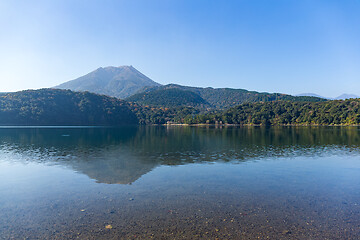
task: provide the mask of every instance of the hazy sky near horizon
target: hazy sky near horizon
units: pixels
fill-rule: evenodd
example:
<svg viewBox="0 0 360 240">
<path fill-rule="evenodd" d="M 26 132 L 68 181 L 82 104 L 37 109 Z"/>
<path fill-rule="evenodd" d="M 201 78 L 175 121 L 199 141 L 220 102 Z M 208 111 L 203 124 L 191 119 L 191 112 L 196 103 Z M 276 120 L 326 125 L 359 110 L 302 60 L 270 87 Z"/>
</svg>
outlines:
<svg viewBox="0 0 360 240">
<path fill-rule="evenodd" d="M 0 5 L 0 92 L 50 87 L 81 76 L 99 67 L 128 65 L 132 65 L 153 80 L 162 84 L 173 83 L 185 85 L 240 88 L 257 91 L 278 92 L 293 94 L 313 92 L 328 97 L 335 97 L 343 93 L 351 93 L 360 95 L 360 0 L 238 0 L 234 1 L 192 0 L 76 0 L 27 1 L 9 0 L 1 0 Z"/>
</svg>

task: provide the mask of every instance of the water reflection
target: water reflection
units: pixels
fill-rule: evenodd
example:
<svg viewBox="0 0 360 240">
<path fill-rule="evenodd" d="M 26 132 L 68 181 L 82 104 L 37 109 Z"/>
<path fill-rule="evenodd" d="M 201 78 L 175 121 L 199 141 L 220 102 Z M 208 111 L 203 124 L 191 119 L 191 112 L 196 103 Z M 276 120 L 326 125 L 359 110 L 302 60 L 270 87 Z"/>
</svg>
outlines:
<svg viewBox="0 0 360 240">
<path fill-rule="evenodd" d="M 271 157 L 296 156 L 303 155 L 310 156 L 333 155 L 338 153 L 359 154 L 360 132 L 358 127 L 285 127 L 271 128 L 249 127 L 210 128 L 202 127 L 127 127 L 125 128 L 0 128 L 0 161 L 27 163 L 34 162 L 59 165 L 71 168 L 75 171 L 85 174 L 100 183 L 118 184 L 130 184 L 159 165 L 179 165 L 192 163 L 213 162 L 219 161 L 237 163 Z"/>
</svg>

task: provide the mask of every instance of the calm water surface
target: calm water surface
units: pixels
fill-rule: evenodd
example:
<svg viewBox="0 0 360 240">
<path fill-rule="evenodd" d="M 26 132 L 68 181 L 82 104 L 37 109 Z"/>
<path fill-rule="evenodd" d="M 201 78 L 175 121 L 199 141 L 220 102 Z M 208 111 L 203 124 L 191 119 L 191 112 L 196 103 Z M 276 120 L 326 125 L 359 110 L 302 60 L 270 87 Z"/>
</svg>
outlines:
<svg viewBox="0 0 360 240">
<path fill-rule="evenodd" d="M 360 127 L 322 127 L 244 128 L 165 127 L 87 128 L 4 128 L 0 129 L 0 239 L 7 239 L 187 239 L 360 239 Z"/>
</svg>

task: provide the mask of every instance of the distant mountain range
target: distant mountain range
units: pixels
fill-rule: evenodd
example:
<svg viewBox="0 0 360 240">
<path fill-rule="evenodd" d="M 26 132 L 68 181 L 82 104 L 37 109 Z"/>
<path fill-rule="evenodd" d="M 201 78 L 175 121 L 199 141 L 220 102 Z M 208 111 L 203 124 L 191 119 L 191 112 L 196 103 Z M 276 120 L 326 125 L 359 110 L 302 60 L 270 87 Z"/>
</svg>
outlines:
<svg viewBox="0 0 360 240">
<path fill-rule="evenodd" d="M 306 96 L 317 97 L 321 98 L 328 99 L 328 98 L 322 96 L 314 93 L 302 93 L 295 96 Z"/>
<path fill-rule="evenodd" d="M 322 98 L 332 100 L 342 100 L 354 98 L 360 98 L 360 96 L 353 94 L 346 94 L 346 93 L 339 96 L 335 98 L 324 97 L 317 94 L 311 93 L 301 93 L 303 94 L 299 94 L 295 96 L 309 96 Z"/>
<path fill-rule="evenodd" d="M 162 85 L 155 82 L 130 66 L 100 68 L 82 77 L 59 85 L 52 89 L 28 90 L 11 93 L 0 93 L 0 125 L 29 125 L 36 126 L 40 125 L 77 126 L 114 126 L 125 125 L 178 123 L 195 124 L 209 124 L 271 125 L 294 124 L 345 125 L 360 124 L 360 98 L 343 101 L 338 100 L 330 101 L 316 94 L 308 93 L 295 96 L 285 94 L 250 91 L 243 89 L 219 88 L 207 88 L 184 86 L 174 84 Z M 337 99 L 357 98 L 357 95 L 343 94 Z"/>
<path fill-rule="evenodd" d="M 337 100 L 343 100 L 353 98 L 360 98 L 360 96 L 353 94 L 343 94 L 335 98 Z"/>
<path fill-rule="evenodd" d="M 115 67 L 109 66 L 111 67 L 99 68 L 94 71 L 87 74 L 74 80 L 69 81 L 54 87 L 55 88 L 64 89 L 68 89 L 74 91 L 87 91 L 119 98 L 125 98 L 130 96 L 137 92 L 141 89 L 145 87 L 152 86 L 160 86 L 160 84 L 155 82 L 137 70 L 132 66 L 125 66 Z"/>
<path fill-rule="evenodd" d="M 219 88 L 207 88 L 184 86 L 174 84 L 162 85 L 152 80 L 137 70 L 132 66 L 127 66 L 100 68 L 74 80 L 66 82 L 53 88 L 66 89 L 74 91 L 88 91 L 94 93 L 125 99 L 130 102 L 151 106 L 164 107 L 189 106 L 194 107 L 218 109 L 224 109 L 236 106 L 243 103 L 260 102 L 265 102 L 277 100 L 300 101 L 310 101 L 314 102 L 332 99 L 312 93 L 305 93 L 294 96 L 286 94 L 250 91 L 243 89 Z M 344 94 L 334 99 L 339 99 L 358 98 L 359 96 L 348 94 Z"/>
</svg>

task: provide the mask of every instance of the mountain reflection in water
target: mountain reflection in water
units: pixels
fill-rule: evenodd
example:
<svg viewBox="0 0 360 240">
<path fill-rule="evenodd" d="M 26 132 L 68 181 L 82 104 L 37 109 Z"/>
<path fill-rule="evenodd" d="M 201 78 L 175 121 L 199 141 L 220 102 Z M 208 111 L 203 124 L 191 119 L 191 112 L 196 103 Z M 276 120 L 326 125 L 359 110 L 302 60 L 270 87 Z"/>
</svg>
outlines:
<svg viewBox="0 0 360 240">
<path fill-rule="evenodd" d="M 312 156 L 332 151 L 336 154 L 336 149 L 347 149 L 349 153 L 359 153 L 360 129 L 356 127 L 283 127 L 273 128 L 251 127 L 228 127 L 220 128 L 176 126 L 164 127 L 133 127 L 118 128 L 0 128 L 0 153 L 3 157 L 0 161 L 15 161 L 23 163 L 34 162 L 68 167 L 77 172 L 85 174 L 100 183 L 117 184 L 130 184 L 160 165 L 179 165 L 195 163 L 224 162 L 240 163 L 262 158 L 305 155 Z"/>
</svg>

